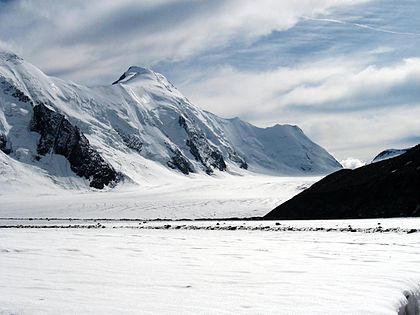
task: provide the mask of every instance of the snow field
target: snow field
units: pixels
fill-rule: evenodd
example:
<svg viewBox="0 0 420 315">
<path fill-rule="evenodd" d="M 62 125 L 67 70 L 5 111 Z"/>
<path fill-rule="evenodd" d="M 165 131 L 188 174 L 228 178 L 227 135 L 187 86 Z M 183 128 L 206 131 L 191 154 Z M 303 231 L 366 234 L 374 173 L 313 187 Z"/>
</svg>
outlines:
<svg viewBox="0 0 420 315">
<path fill-rule="evenodd" d="M 289 232 L 178 230 L 136 230 L 124 228 L 120 229 L 36 229 L 0 229 L 0 314 L 239 314 L 395 314 L 407 300 L 404 294 L 413 294 L 419 290 L 420 276 L 418 271 L 420 242 L 417 234 L 387 233 Z"/>
<path fill-rule="evenodd" d="M 26 190 L 0 192 L 0 218 L 94 218 L 123 218 L 146 219 L 168 218 L 173 219 L 247 217 L 264 215 L 280 203 L 288 199 L 316 181 L 320 177 L 296 177 L 248 176 L 234 176 L 227 174 L 220 174 L 212 177 L 198 175 L 194 177 L 188 177 L 172 175 L 167 172 L 163 178 L 152 179 L 141 186 L 131 185 L 103 192 L 88 190 L 81 191 L 71 190 L 50 189 L 44 185 L 33 185 Z"/>
</svg>

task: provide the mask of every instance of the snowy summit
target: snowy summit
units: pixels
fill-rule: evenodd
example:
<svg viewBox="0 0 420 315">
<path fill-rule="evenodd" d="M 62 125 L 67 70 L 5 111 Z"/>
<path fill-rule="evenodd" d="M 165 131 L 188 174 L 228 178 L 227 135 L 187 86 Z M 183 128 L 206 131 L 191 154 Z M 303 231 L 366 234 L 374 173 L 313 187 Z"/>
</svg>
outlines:
<svg viewBox="0 0 420 315">
<path fill-rule="evenodd" d="M 5 51 L 0 54 L 0 158 L 6 172 L 18 182 L 24 182 L 23 173 L 35 178 L 48 178 L 56 185 L 67 187 L 82 187 L 88 185 L 97 188 L 113 186 L 122 181 L 131 182 L 142 182 L 152 176 L 163 176 L 169 172 L 177 172 L 184 175 L 195 174 L 209 175 L 224 172 L 239 174 L 257 173 L 283 175 L 316 175 L 327 174 L 342 167 L 329 153 L 308 138 L 298 127 L 290 125 L 277 125 L 267 128 L 259 128 L 239 119 L 225 119 L 203 110 L 193 104 L 162 75 L 145 68 L 132 66 L 111 85 L 90 88 L 48 76 L 16 55 Z"/>
</svg>

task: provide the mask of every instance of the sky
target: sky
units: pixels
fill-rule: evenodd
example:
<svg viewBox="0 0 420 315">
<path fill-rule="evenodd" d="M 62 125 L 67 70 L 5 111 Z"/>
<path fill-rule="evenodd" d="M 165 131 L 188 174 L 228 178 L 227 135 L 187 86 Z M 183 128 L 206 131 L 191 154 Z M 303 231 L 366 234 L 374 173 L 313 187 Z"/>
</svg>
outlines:
<svg viewBox="0 0 420 315">
<path fill-rule="evenodd" d="M 408 147 L 420 143 L 420 6 L 419 0 L 230 0 L 118 0 L 78 0 L 66 1 L 44 0 L 0 0 L 0 47 L 12 50 L 48 74 L 90 86 L 111 84 L 131 65 L 147 67 L 163 74 L 194 103 L 204 109 L 226 118 L 238 117 L 261 127 L 287 123 L 297 125 L 313 140 L 325 148 L 344 164 L 359 165 L 370 160 L 383 149 Z"/>
</svg>

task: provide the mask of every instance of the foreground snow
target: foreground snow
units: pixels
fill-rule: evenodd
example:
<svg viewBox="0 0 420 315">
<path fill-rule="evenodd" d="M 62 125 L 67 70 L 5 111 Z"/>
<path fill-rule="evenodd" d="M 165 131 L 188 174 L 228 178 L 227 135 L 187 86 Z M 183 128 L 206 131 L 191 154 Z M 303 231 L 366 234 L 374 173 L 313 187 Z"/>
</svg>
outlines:
<svg viewBox="0 0 420 315">
<path fill-rule="evenodd" d="M 215 218 L 263 216 L 279 204 L 290 198 L 319 179 L 319 177 L 277 177 L 256 175 L 240 176 L 225 175 L 220 174 L 212 177 L 198 175 L 194 177 L 171 176 L 146 183 L 141 186 L 128 186 L 108 191 L 96 191 L 88 190 L 82 191 L 53 189 L 43 185 L 39 186 L 33 185 L 18 191 L 7 191 L 7 182 L 2 186 L 5 190 L 0 190 L 0 218 L 36 217 L 61 218 L 128 218 L 145 219 L 168 218 L 174 219 L 191 218 Z"/>
<path fill-rule="evenodd" d="M 286 314 L 395 314 L 406 301 L 405 294 L 418 292 L 420 281 L 418 270 L 420 245 L 418 234 L 386 233 L 303 232 L 174 230 L 139 230 L 130 228 L 112 229 L 13 229 L 0 229 L 0 314 L 117 314 L 196 313 L 217 314 L 257 313 Z M 345 221 L 356 226 L 360 221 Z"/>
</svg>

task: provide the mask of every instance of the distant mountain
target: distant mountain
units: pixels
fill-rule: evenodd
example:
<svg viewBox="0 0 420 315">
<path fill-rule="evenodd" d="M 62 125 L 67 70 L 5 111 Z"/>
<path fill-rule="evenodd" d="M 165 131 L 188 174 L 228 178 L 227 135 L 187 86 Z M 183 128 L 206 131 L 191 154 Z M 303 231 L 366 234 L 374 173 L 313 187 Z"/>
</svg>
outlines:
<svg viewBox="0 0 420 315">
<path fill-rule="evenodd" d="M 395 157 L 405 153 L 410 149 L 408 148 L 406 149 L 388 149 L 381 152 L 372 160 L 372 163 L 381 161 L 387 159 Z"/>
<path fill-rule="evenodd" d="M 3 171 L 11 176 L 16 169 L 23 167 L 66 188 L 75 188 L 89 185 L 96 188 L 115 185 L 123 180 L 140 183 L 148 180 L 149 176 L 165 176 L 171 172 L 187 175 L 194 173 L 206 175 L 222 172 L 245 174 L 252 172 L 281 175 L 303 175 L 326 174 L 341 168 L 340 164 L 327 152 L 308 138 L 298 127 L 290 125 L 278 125 L 267 128 L 258 128 L 237 118 L 225 119 L 203 110 L 193 104 L 184 96 L 161 74 L 139 67 L 131 67 L 111 85 L 91 88 L 48 76 L 13 53 L 0 51 L 0 150 L 1 159 L 9 169 Z M 16 181 L 26 181 L 15 173 Z"/>
<path fill-rule="evenodd" d="M 401 217 L 420 216 L 420 143 L 402 155 L 374 163 L 352 170 L 344 169 L 327 176 L 290 200 L 282 204 L 266 215 L 264 219 L 327 219 L 360 218 Z"/>
</svg>

